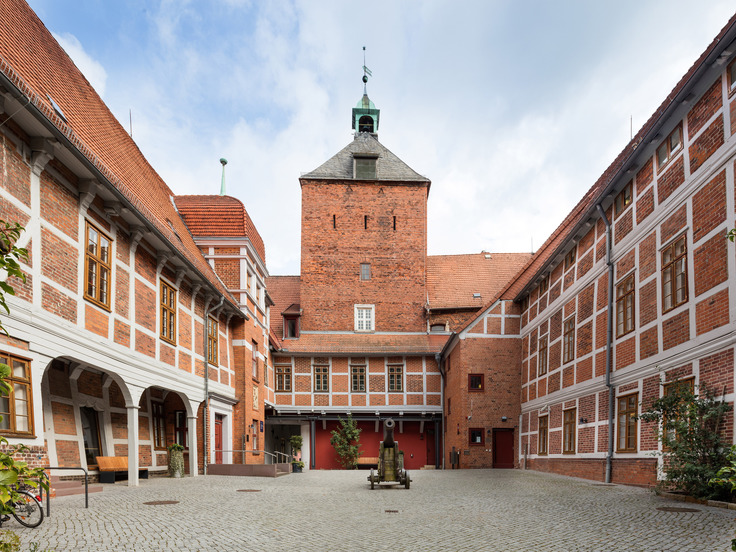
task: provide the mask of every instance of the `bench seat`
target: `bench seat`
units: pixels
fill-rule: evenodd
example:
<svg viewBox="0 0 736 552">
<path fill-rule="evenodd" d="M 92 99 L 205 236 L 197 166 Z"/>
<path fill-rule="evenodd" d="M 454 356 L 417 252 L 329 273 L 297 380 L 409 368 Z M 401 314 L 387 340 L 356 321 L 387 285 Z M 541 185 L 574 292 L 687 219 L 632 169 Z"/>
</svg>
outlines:
<svg viewBox="0 0 736 552">
<path fill-rule="evenodd" d="M 118 479 L 127 479 L 128 473 L 128 457 L 113 457 L 97 456 L 96 459 L 98 466 L 100 483 L 114 483 Z M 148 479 L 148 468 L 139 468 L 139 479 Z"/>
<path fill-rule="evenodd" d="M 373 467 L 377 468 L 378 462 L 378 457 L 368 457 L 362 456 L 357 459 L 357 464 L 359 468 L 363 467 L 368 468 Z"/>
</svg>

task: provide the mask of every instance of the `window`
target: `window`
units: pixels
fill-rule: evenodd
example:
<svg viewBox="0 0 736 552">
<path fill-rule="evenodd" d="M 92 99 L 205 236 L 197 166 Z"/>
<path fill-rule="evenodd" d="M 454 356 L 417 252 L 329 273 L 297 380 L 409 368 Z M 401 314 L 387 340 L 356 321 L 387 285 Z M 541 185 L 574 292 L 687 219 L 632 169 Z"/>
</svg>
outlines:
<svg viewBox="0 0 736 552">
<path fill-rule="evenodd" d="M 376 179 L 377 177 L 376 163 L 377 159 L 374 157 L 354 157 L 354 169 L 355 179 Z"/>
<path fill-rule="evenodd" d="M 662 298 L 663 312 L 667 312 L 688 301 L 687 270 L 687 252 L 686 237 L 682 236 L 662 250 Z"/>
<path fill-rule="evenodd" d="M 85 255 L 85 265 L 86 281 L 85 298 L 109 310 L 110 306 L 110 291 L 111 273 L 110 254 L 111 240 L 87 221 L 86 230 L 87 245 Z"/>
<path fill-rule="evenodd" d="M 291 391 L 291 365 L 281 365 L 277 364 L 275 367 L 276 375 L 276 391 L 285 392 Z"/>
<path fill-rule="evenodd" d="M 218 343 L 219 325 L 217 320 L 211 317 L 208 320 L 208 353 L 207 355 L 209 364 L 218 365 Z"/>
<path fill-rule="evenodd" d="M 727 71 L 728 81 L 728 87 L 729 95 L 734 93 L 736 90 L 736 59 L 728 67 Z"/>
<path fill-rule="evenodd" d="M 468 387 L 469 391 L 484 391 L 484 379 L 482 374 L 468 374 Z"/>
<path fill-rule="evenodd" d="M 430 328 L 430 332 L 444 332 L 446 328 L 445 324 L 431 324 Z"/>
<path fill-rule="evenodd" d="M 366 367 L 363 365 L 351 365 L 351 388 L 352 392 L 365 392 L 365 385 Z"/>
<path fill-rule="evenodd" d="M 285 316 L 283 322 L 284 332 L 284 338 L 299 338 L 299 317 L 295 316 Z"/>
<path fill-rule="evenodd" d="M 618 398 L 618 416 L 617 439 L 617 452 L 636 452 L 637 446 L 637 415 L 638 393 L 633 394 Z"/>
<path fill-rule="evenodd" d="M 539 376 L 547 373 L 548 361 L 547 363 L 548 347 L 548 337 L 545 335 L 539 339 L 538 361 L 537 374 Z"/>
<path fill-rule="evenodd" d="M 539 288 L 539 292 L 540 296 L 548 290 L 549 286 L 549 275 L 545 275 L 541 281 L 540 280 Z"/>
<path fill-rule="evenodd" d="M 625 211 L 628 206 L 632 203 L 632 182 L 630 181 L 624 188 L 616 197 L 614 201 L 614 216 L 618 216 Z"/>
<path fill-rule="evenodd" d="M 664 387 L 664 396 L 670 396 L 681 392 L 684 396 L 694 393 L 694 379 L 692 378 L 681 380 L 677 380 L 667 384 Z M 672 442 L 678 440 L 679 438 L 674 427 L 673 427 L 667 423 L 666 417 L 663 422 L 663 431 L 666 437 L 667 441 Z M 669 450 L 669 446 L 663 445 L 663 450 Z"/>
<path fill-rule="evenodd" d="M 576 247 L 573 247 L 566 255 L 564 261 L 564 270 L 566 271 L 570 268 L 575 264 L 576 256 Z"/>
<path fill-rule="evenodd" d="M 363 280 L 370 280 L 371 278 L 371 265 L 368 263 L 361 263 L 360 268 L 360 279 Z"/>
<path fill-rule="evenodd" d="M 256 380 L 258 379 L 258 346 L 257 342 L 253 341 L 252 344 L 252 378 Z"/>
<path fill-rule="evenodd" d="M 314 392 L 329 392 L 329 365 L 314 365 Z"/>
<path fill-rule="evenodd" d="M 161 281 L 160 292 L 160 306 L 161 318 L 160 337 L 171 344 L 176 344 L 176 331 L 177 293 L 175 289 L 164 281 Z"/>
<path fill-rule="evenodd" d="M 253 418 L 252 423 L 252 437 L 251 448 L 253 451 L 257 451 L 260 449 L 258 447 L 259 421 Z"/>
<path fill-rule="evenodd" d="M 538 442 L 538 454 L 543 455 L 548 454 L 548 416 L 539 417 Z"/>
<path fill-rule="evenodd" d="M 32 395 L 30 361 L 4 353 L 0 353 L 0 362 L 11 367 L 10 375 L 6 380 L 10 387 L 9 393 L 0 395 L 0 414 L 3 418 L 0 422 L 0 433 L 33 434 L 32 403 Z"/>
<path fill-rule="evenodd" d="M 484 436 L 485 436 L 483 428 L 469 428 L 469 445 L 474 446 L 484 446 Z"/>
<path fill-rule="evenodd" d="M 633 273 L 616 286 L 616 336 L 620 337 L 633 331 L 634 329 L 634 305 L 635 301 L 634 284 L 634 274 Z"/>
<path fill-rule="evenodd" d="M 249 272 L 247 272 L 246 289 L 247 290 L 251 290 L 252 282 L 252 274 Z"/>
<path fill-rule="evenodd" d="M 575 454 L 576 436 L 576 409 L 571 409 L 564 411 L 563 428 L 563 453 L 570 454 Z"/>
<path fill-rule="evenodd" d="M 388 368 L 389 381 L 388 386 L 388 392 L 401 392 L 403 389 L 403 364 L 399 365 L 389 365 Z"/>
<path fill-rule="evenodd" d="M 683 145 L 682 140 L 682 129 L 680 125 L 672 131 L 672 132 L 657 149 L 656 153 L 658 165 L 660 169 L 666 165 L 671 160 L 675 154 L 681 150 Z"/>
<path fill-rule="evenodd" d="M 182 410 L 175 411 L 175 442 L 180 445 L 182 445 L 186 449 L 188 449 L 188 428 L 186 412 Z"/>
<path fill-rule="evenodd" d="M 166 420 L 164 408 L 164 404 L 159 402 L 152 402 L 151 405 L 152 423 L 153 429 L 153 444 L 155 449 L 166 449 Z"/>
<path fill-rule="evenodd" d="M 355 305 L 355 331 L 364 332 L 374 330 L 374 305 Z"/>
<path fill-rule="evenodd" d="M 575 355 L 575 318 L 573 317 L 564 323 L 563 350 L 563 364 L 573 360 Z"/>
</svg>

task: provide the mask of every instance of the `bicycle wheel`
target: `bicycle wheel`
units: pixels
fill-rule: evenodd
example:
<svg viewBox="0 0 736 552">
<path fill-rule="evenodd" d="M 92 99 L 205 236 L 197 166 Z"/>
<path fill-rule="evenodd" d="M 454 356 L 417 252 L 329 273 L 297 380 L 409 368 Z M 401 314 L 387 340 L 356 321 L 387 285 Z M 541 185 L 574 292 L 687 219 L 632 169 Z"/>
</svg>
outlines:
<svg viewBox="0 0 736 552">
<path fill-rule="evenodd" d="M 44 517 L 44 513 L 38 500 L 33 495 L 26 491 L 19 491 L 19 497 L 14 506 L 15 511 L 13 515 L 18 522 L 27 527 L 34 528 L 40 525 Z"/>
</svg>

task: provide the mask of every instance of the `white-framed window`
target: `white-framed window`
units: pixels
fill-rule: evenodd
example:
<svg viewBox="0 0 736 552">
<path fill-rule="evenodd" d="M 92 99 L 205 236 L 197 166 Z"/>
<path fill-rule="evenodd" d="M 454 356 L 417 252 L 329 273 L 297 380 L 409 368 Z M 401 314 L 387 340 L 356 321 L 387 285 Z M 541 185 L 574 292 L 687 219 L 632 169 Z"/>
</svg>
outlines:
<svg viewBox="0 0 736 552">
<path fill-rule="evenodd" d="M 355 305 L 354 309 L 355 321 L 355 331 L 362 332 L 374 331 L 374 305 Z"/>
</svg>

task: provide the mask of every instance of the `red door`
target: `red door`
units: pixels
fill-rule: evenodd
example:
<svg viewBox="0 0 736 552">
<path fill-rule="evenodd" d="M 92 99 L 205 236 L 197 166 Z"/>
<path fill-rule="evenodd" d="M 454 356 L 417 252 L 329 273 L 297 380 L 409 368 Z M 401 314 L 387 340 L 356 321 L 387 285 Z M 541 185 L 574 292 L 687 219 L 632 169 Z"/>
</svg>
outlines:
<svg viewBox="0 0 736 552">
<path fill-rule="evenodd" d="M 513 429 L 493 429 L 493 468 L 497 468 L 506 469 L 514 467 L 514 433 Z"/>
<path fill-rule="evenodd" d="M 222 453 L 223 445 L 223 415 L 215 414 L 215 464 L 223 464 L 223 451 Z"/>
<path fill-rule="evenodd" d="M 435 438 L 435 434 L 434 427 L 428 427 L 425 432 L 426 448 L 426 465 L 436 466 L 436 455 Z"/>
</svg>

